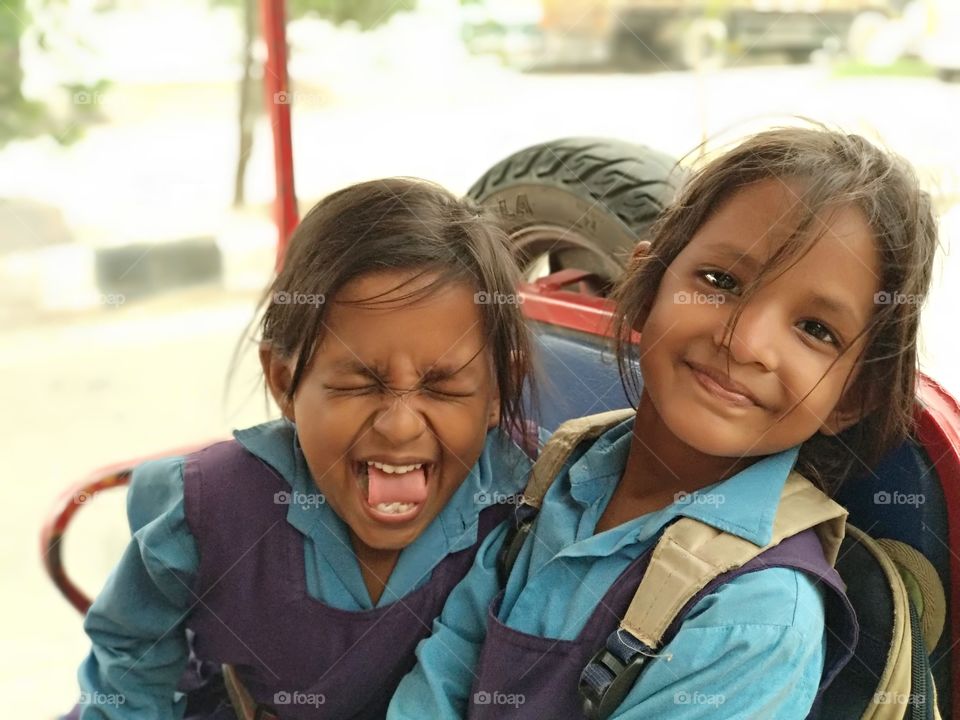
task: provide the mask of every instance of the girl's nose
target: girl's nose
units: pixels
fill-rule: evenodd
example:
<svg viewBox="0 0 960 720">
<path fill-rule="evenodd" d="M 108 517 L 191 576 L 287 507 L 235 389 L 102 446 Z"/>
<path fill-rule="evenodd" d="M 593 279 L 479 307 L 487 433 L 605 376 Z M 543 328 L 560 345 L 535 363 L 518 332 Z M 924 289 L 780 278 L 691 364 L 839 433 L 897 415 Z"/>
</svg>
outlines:
<svg viewBox="0 0 960 720">
<path fill-rule="evenodd" d="M 714 335 L 714 340 L 718 347 L 722 347 L 725 341 L 729 343 L 728 349 L 732 359 L 737 363 L 743 365 L 758 364 L 768 371 L 775 371 L 779 365 L 776 336 L 778 325 L 774 317 L 776 309 L 769 305 L 754 300 L 740 307 L 732 307 L 726 323 L 719 323 Z M 742 308 L 737 318 L 737 310 Z"/>
<path fill-rule="evenodd" d="M 416 403 L 414 399 L 405 394 L 386 396 L 385 405 L 378 412 L 373 422 L 373 429 L 394 445 L 401 445 L 417 438 L 423 433 L 426 427 L 426 422 L 421 413 L 415 408 Z"/>
</svg>

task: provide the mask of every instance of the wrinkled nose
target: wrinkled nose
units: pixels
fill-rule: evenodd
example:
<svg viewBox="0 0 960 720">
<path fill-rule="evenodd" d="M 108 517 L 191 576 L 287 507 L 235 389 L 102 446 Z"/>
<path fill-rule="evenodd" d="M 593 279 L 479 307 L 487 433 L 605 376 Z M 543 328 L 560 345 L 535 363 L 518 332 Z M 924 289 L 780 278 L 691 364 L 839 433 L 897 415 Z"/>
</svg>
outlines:
<svg viewBox="0 0 960 720">
<path fill-rule="evenodd" d="M 414 440 L 420 436 L 426 428 L 426 422 L 421 412 L 415 408 L 415 403 L 410 401 L 409 396 L 405 394 L 388 396 L 384 406 L 377 414 L 373 423 L 373 429 L 392 444 L 399 446 Z"/>
</svg>

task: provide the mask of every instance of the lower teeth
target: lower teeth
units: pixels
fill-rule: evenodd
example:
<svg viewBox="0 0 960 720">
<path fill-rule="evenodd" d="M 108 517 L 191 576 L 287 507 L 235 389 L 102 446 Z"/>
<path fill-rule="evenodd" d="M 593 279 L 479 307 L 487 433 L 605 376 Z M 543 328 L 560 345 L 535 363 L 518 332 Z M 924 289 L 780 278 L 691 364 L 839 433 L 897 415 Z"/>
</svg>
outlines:
<svg viewBox="0 0 960 720">
<path fill-rule="evenodd" d="M 373 507 L 378 511 L 387 514 L 401 514 L 410 511 L 415 507 L 415 503 L 392 502 L 394 503 L 379 503 Z"/>
</svg>

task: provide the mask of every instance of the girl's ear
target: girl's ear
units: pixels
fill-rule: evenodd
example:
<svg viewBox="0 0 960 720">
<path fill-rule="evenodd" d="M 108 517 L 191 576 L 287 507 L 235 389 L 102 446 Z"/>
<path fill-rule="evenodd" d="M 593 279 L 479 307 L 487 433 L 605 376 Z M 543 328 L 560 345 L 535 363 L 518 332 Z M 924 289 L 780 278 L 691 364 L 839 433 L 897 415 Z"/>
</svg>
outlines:
<svg viewBox="0 0 960 720">
<path fill-rule="evenodd" d="M 834 436 L 858 422 L 864 417 L 879 407 L 879 402 L 869 395 L 863 400 L 855 392 L 848 392 L 846 397 L 841 400 L 821 426 L 819 432 L 824 435 Z"/>
<path fill-rule="evenodd" d="M 866 413 L 858 409 L 844 410 L 837 406 L 820 428 L 820 433 L 824 435 L 831 436 L 837 435 L 860 420 Z"/>
<path fill-rule="evenodd" d="M 491 400 L 488 413 L 488 430 L 496 427 L 500 424 L 501 410 L 501 402 L 499 392 L 497 392 Z"/>
<path fill-rule="evenodd" d="M 651 245 L 651 241 L 639 241 L 632 252 L 629 264 L 630 267 L 637 265 L 649 252 Z"/>
<path fill-rule="evenodd" d="M 295 423 L 294 404 L 288 400 L 288 392 L 292 379 L 292 370 L 290 361 L 279 358 L 268 342 L 261 342 L 259 346 L 259 357 L 265 380 L 272 397 L 280 409 L 284 417 Z"/>
<path fill-rule="evenodd" d="M 488 430 L 498 426 L 500 422 L 501 412 L 501 399 L 495 366 L 491 357 L 489 365 L 492 381 L 493 393 L 489 402 L 487 422 L 488 422 Z M 513 361 L 513 356 L 511 352 L 510 372 L 515 372 L 515 367 Z"/>
<path fill-rule="evenodd" d="M 635 247 L 632 253 L 625 272 L 628 273 L 634 272 L 647 256 L 649 252 L 652 242 L 648 241 L 639 241 Z M 648 306 L 637 319 L 633 329 L 639 332 L 645 323 L 649 314 L 650 309 Z"/>
</svg>

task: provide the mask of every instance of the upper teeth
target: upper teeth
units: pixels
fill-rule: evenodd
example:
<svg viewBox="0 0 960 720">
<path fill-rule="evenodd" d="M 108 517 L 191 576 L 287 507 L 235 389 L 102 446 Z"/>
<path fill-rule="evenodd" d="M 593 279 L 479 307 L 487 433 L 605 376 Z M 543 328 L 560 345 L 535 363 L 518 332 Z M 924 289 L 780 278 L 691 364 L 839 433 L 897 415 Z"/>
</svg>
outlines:
<svg viewBox="0 0 960 720">
<path fill-rule="evenodd" d="M 423 463 L 412 465 L 402 465 L 404 466 L 393 465 L 372 461 L 367 461 L 368 466 L 373 466 L 387 473 L 394 474 L 399 474 L 409 472 L 422 467 Z"/>
</svg>

